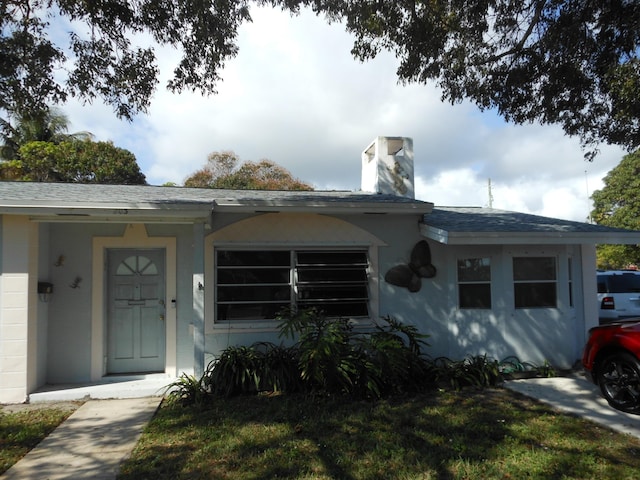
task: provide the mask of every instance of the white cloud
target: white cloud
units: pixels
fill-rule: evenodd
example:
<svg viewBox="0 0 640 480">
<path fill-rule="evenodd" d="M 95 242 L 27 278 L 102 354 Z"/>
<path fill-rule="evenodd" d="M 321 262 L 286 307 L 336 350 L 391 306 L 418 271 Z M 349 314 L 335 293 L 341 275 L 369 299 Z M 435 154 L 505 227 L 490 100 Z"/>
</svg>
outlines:
<svg viewBox="0 0 640 480">
<path fill-rule="evenodd" d="M 75 130 L 90 130 L 100 140 L 112 140 L 117 145 L 132 151 L 150 183 L 179 182 L 204 164 L 209 151 L 234 150 L 244 161 L 268 158 L 290 170 L 297 177 L 322 189 L 357 189 L 360 185 L 360 152 L 377 135 L 409 136 L 414 139 L 417 197 L 441 205 L 488 205 L 488 180 L 492 181 L 493 207 L 583 221 L 589 213 L 587 194 L 602 186 L 601 178 L 622 159 L 623 150 L 607 146 L 593 163 L 585 163 L 577 140 L 565 137 L 559 127 L 530 125 L 520 126 L 506 125 L 491 112 L 482 113 L 471 104 L 451 105 L 440 101 L 440 92 L 432 85 L 398 85 L 395 73 L 397 61 L 390 53 L 363 64 L 350 57 L 352 39 L 339 23 L 330 25 L 306 10 L 297 18 L 272 8 L 252 9 L 253 22 L 240 28 L 238 57 L 228 61 L 216 96 L 203 97 L 196 93 L 170 94 L 160 85 L 147 116 L 140 116 L 131 124 L 115 119 L 111 108 L 96 104 L 84 107 L 71 103 L 64 108 Z M 163 85 L 177 61 L 176 51 L 165 49 L 158 51 Z"/>
</svg>

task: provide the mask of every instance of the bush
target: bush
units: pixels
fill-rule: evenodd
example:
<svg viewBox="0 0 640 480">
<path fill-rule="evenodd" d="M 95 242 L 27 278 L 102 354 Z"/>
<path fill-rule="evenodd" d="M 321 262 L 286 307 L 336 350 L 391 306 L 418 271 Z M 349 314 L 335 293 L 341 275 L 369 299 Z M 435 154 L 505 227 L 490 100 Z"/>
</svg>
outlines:
<svg viewBox="0 0 640 480">
<path fill-rule="evenodd" d="M 280 326 L 281 335 L 292 339 L 297 338 L 298 364 L 303 385 L 309 391 L 346 394 L 358 398 L 378 398 L 383 395 L 417 390 L 424 385 L 429 366 L 421 347 L 427 345 L 424 339 L 428 336 L 420 334 L 414 326 L 404 325 L 390 317 L 383 317 L 383 324 L 377 325 L 373 331 L 356 331 L 352 322 L 343 318 L 329 319 L 315 309 L 297 312 L 293 311 L 281 317 L 282 322 Z"/>
<path fill-rule="evenodd" d="M 352 321 L 342 318 L 329 318 L 314 309 L 301 311 L 288 311 L 279 317 L 280 336 L 298 342 L 290 347 L 263 342 L 247 346 L 231 346 L 226 348 L 219 357 L 210 364 L 201 379 L 184 375 L 171 385 L 170 397 L 182 403 L 201 404 L 212 395 L 229 396 L 262 392 L 302 392 L 318 394 L 342 394 L 357 398 L 377 398 L 395 394 L 420 392 L 438 385 L 458 389 L 469 386 L 479 388 L 498 385 L 507 376 L 519 371 L 532 371 L 549 376 L 554 370 L 547 363 L 541 368 L 522 363 L 513 356 L 499 362 L 484 355 L 470 356 L 458 362 L 442 357 L 430 361 L 423 352 L 428 336 L 419 333 L 415 326 L 403 324 L 391 317 L 383 317 L 381 323 L 368 330 L 357 329 Z"/>
<path fill-rule="evenodd" d="M 481 388 L 497 385 L 502 379 L 498 361 L 489 358 L 485 355 L 471 356 L 459 361 L 454 361 L 444 357 L 437 358 L 434 362 L 435 375 L 437 383 L 442 386 L 449 386 L 455 389 L 459 389 L 463 387 L 474 387 Z"/>
</svg>

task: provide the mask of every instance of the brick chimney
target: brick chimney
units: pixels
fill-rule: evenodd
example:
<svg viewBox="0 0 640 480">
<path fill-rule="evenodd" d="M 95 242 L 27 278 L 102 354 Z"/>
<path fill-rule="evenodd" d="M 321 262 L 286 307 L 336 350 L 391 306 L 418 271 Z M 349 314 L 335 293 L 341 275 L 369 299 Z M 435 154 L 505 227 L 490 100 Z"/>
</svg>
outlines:
<svg viewBox="0 0 640 480">
<path fill-rule="evenodd" d="M 392 137 L 378 136 L 362 153 L 362 169 L 361 190 L 367 192 L 395 195 L 415 199 L 414 180 L 414 168 L 413 139 L 405 137 Z"/>
</svg>

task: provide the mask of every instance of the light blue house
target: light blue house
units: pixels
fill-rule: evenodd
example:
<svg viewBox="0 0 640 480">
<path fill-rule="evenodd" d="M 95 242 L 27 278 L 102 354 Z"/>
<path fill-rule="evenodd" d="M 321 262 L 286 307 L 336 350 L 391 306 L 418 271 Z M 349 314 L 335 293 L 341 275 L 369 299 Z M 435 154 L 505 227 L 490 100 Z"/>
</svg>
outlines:
<svg viewBox="0 0 640 480">
<path fill-rule="evenodd" d="M 417 327 L 431 336 L 429 354 L 454 358 L 483 353 L 498 359 L 513 355 L 523 360 L 569 368 L 579 359 L 587 330 L 598 322 L 595 276 L 595 244 L 602 243 L 640 244 L 640 233 L 483 208 L 446 208 L 413 199 L 413 152 L 410 138 L 379 137 L 362 153 L 363 181 L 361 192 L 232 191 L 170 187 L 0 182 L 0 402 L 23 402 L 42 385 L 101 382 L 114 375 L 164 374 L 170 379 L 183 372 L 201 374 L 206 364 L 227 346 L 265 340 L 278 342 L 274 317 L 280 306 L 314 306 L 366 326 L 387 314 Z"/>
</svg>

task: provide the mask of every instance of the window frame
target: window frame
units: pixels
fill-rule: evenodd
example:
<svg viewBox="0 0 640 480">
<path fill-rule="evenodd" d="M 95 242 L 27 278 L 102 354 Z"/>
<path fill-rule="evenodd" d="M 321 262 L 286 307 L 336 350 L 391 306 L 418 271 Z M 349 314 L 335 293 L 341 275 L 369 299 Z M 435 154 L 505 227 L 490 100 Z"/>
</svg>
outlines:
<svg viewBox="0 0 640 480">
<path fill-rule="evenodd" d="M 493 306 L 492 270 L 492 257 L 488 255 L 483 255 L 481 256 L 470 256 L 460 257 L 456 259 L 456 277 L 457 287 L 456 291 L 457 295 L 457 307 L 461 310 L 492 310 Z M 461 279 L 460 262 L 473 261 L 487 261 L 488 273 L 488 279 Z M 463 305 L 463 300 L 462 289 L 466 287 L 473 288 L 477 286 L 488 287 L 488 305 L 481 305 L 477 306 L 469 305 Z"/>
<path fill-rule="evenodd" d="M 518 310 L 533 309 L 542 309 L 546 308 L 557 309 L 559 304 L 559 259 L 554 255 L 514 255 L 511 262 L 512 270 L 513 293 L 514 309 Z M 553 278 L 519 278 L 516 269 L 516 261 L 519 259 L 534 260 L 536 259 L 553 260 Z M 523 294 L 518 292 L 520 289 L 523 293 L 537 293 L 533 290 L 537 287 L 544 288 L 549 285 L 553 285 L 553 305 L 551 302 L 544 304 L 519 304 L 519 298 L 523 300 Z M 517 287 L 526 285 L 530 285 L 529 292 L 527 292 Z M 545 293 L 543 290 L 541 298 L 544 298 Z"/>
<path fill-rule="evenodd" d="M 307 290 L 320 289 L 321 281 L 312 281 L 302 282 L 299 278 L 301 264 L 298 259 L 300 254 L 318 253 L 337 254 L 344 253 L 364 256 L 364 262 L 353 262 L 354 268 L 359 268 L 364 275 L 363 280 L 344 282 L 352 286 L 356 285 L 364 289 L 364 297 L 349 298 L 328 300 L 328 304 L 341 305 L 350 301 L 366 311 L 363 315 L 332 315 L 352 318 L 357 321 L 371 318 L 372 307 L 371 303 L 373 299 L 371 281 L 372 263 L 370 247 L 366 246 L 345 246 L 341 245 L 323 246 L 308 245 L 302 246 L 273 245 L 257 246 L 237 246 L 227 244 L 213 247 L 213 276 L 214 280 L 213 293 L 213 324 L 238 326 L 254 324 L 263 325 L 275 322 L 275 318 L 266 318 L 258 316 L 249 318 L 220 318 L 220 308 L 222 304 L 219 299 L 220 286 L 219 277 L 220 268 L 231 270 L 232 266 L 221 266 L 218 260 L 220 252 L 287 252 L 289 257 L 288 272 L 288 278 L 289 297 L 281 302 L 268 302 L 280 305 L 287 302 L 290 307 L 296 308 L 305 302 L 299 298 L 300 290 L 303 284 Z M 256 305 L 262 305 L 265 301 L 259 300 L 238 301 L 237 304 Z M 332 265 L 349 267 L 349 263 L 345 263 L 317 262 L 323 266 Z M 314 263 L 307 263 L 304 267 L 313 270 Z M 245 269 L 249 270 L 253 267 L 249 264 Z M 319 303 L 323 303 L 323 299 L 315 299 Z M 273 266 L 277 268 L 282 266 Z"/>
</svg>

